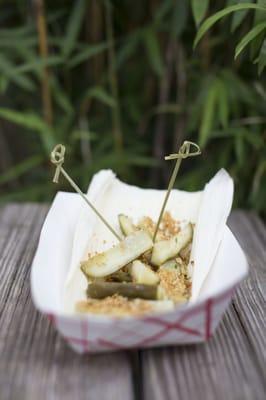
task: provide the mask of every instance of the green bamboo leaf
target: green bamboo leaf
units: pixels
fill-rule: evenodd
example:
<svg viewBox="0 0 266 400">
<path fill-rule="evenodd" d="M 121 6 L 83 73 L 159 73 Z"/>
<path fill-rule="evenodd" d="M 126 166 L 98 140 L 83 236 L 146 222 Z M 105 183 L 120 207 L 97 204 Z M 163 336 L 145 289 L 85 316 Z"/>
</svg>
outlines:
<svg viewBox="0 0 266 400">
<path fill-rule="evenodd" d="M 52 94 L 57 104 L 57 105 L 61 107 L 61 109 L 65 111 L 65 113 L 71 114 L 75 111 L 74 110 L 69 97 L 67 95 L 63 89 L 60 85 L 58 81 L 54 76 L 50 81 L 51 81 Z"/>
<path fill-rule="evenodd" d="M 163 63 L 161 55 L 161 52 L 158 39 L 155 31 L 152 26 L 151 28 L 146 28 L 144 35 L 144 41 L 146 48 L 149 61 L 152 68 L 157 75 L 161 76 L 163 73 Z"/>
<path fill-rule="evenodd" d="M 239 26 L 245 18 L 248 13 L 248 11 L 250 10 L 246 9 L 233 14 L 232 20 L 231 23 L 231 32 L 234 32 Z M 237 4 L 242 3 L 240 4 L 246 3 L 250 3 L 250 1 L 248 0 L 244 0 L 238 1 L 240 0 L 235 0 L 234 3 Z"/>
<path fill-rule="evenodd" d="M 264 22 L 257 25 L 246 34 L 238 44 L 236 47 L 235 51 L 235 55 L 234 58 L 236 59 L 238 56 L 249 43 L 258 35 L 263 31 L 266 29 L 266 22 Z"/>
<path fill-rule="evenodd" d="M 40 155 L 35 155 L 19 163 L 8 169 L 8 171 L 0 175 L 0 184 L 4 184 L 15 179 L 19 177 L 30 170 L 41 164 L 41 163 L 44 159 L 44 157 Z"/>
<path fill-rule="evenodd" d="M 15 28 L 6 28 L 0 29 L 0 36 L 1 38 L 6 37 L 12 37 L 16 39 L 16 41 L 18 37 L 21 38 L 25 36 L 34 32 L 34 27 L 33 23 L 29 23 L 24 26 L 22 26 Z"/>
<path fill-rule="evenodd" d="M 262 13 L 257 10 L 255 12 L 254 19 L 254 23 L 256 24 L 260 22 L 264 22 L 262 21 L 265 20 L 265 13 Z M 261 6 L 265 8 L 266 8 L 266 0 L 255 0 L 256 3 Z"/>
<path fill-rule="evenodd" d="M 65 37 L 64 37 L 49 35 L 48 38 L 49 45 L 54 47 L 58 47 L 60 51 L 62 49 L 65 42 Z M 75 47 L 74 50 L 81 50 L 85 48 L 87 48 L 87 44 L 85 44 L 77 39 L 76 39 L 75 43 Z"/>
<path fill-rule="evenodd" d="M 259 55 L 257 60 L 258 66 L 258 74 L 261 75 L 266 65 L 266 39 L 264 39 Z"/>
<path fill-rule="evenodd" d="M 235 136 L 234 144 L 235 146 L 235 150 L 237 161 L 239 166 L 242 167 L 245 162 L 246 159 L 245 154 L 245 149 L 244 138 L 241 132 Z"/>
<path fill-rule="evenodd" d="M 86 48 L 81 50 L 74 56 L 69 60 L 68 65 L 71 68 L 75 67 L 85 61 L 91 57 L 95 56 L 107 49 L 108 49 L 109 45 L 109 43 L 105 42 L 94 45 L 91 45 L 86 47 Z"/>
<path fill-rule="evenodd" d="M 23 46 L 19 46 L 17 47 L 16 48 L 14 54 L 16 54 L 16 58 L 18 56 L 19 59 L 26 63 L 34 62 L 38 57 L 36 57 L 36 52 L 35 48 L 27 47 Z M 15 66 L 14 66 L 15 68 L 17 67 Z"/>
<path fill-rule="evenodd" d="M 183 32 L 186 26 L 188 18 L 188 9 L 189 7 L 188 2 L 184 1 L 176 1 L 175 3 L 174 1 L 174 6 L 171 24 L 172 24 L 170 32 L 177 37 L 181 35 Z"/>
<path fill-rule="evenodd" d="M 209 6 L 209 0 L 192 0 L 191 3 L 192 11 L 196 26 L 200 26 L 199 25 L 206 14 L 207 11 Z"/>
<path fill-rule="evenodd" d="M 250 45 L 250 60 L 254 60 L 258 54 L 262 45 L 265 36 L 265 32 L 261 32 L 260 34 L 255 37 L 252 41 Z"/>
<path fill-rule="evenodd" d="M 36 37 L 21 37 L 19 41 L 17 40 L 13 37 L 1 37 L 1 32 L 0 35 L 0 48 L 16 48 L 14 49 L 21 47 L 35 47 L 38 42 L 38 38 Z"/>
<path fill-rule="evenodd" d="M 51 150 L 54 146 L 56 144 L 54 139 L 52 130 L 39 116 L 33 113 L 29 112 L 20 112 L 5 108 L 0 108 L 0 117 L 1 117 L 11 122 L 26 128 L 34 131 L 40 135 L 43 145 L 47 153 L 49 154 Z"/>
<path fill-rule="evenodd" d="M 47 66 L 57 66 L 63 63 L 63 61 L 62 57 L 58 56 L 51 56 L 44 59 L 42 59 L 38 58 L 30 62 L 23 64 L 20 65 L 14 68 L 11 72 L 12 76 L 14 74 L 18 74 L 32 72 L 41 72 L 44 67 Z"/>
<path fill-rule="evenodd" d="M 115 107 L 116 103 L 114 98 L 103 88 L 99 86 L 95 86 L 95 87 L 89 89 L 85 94 L 83 98 L 83 102 L 86 98 L 94 98 L 98 100 L 104 104 L 109 106 L 110 107 Z"/>
<path fill-rule="evenodd" d="M 262 45 L 264 37 L 265 36 L 263 32 L 255 38 L 251 43 L 250 48 L 250 59 L 253 60 L 258 54 Z M 266 19 L 266 11 L 264 12 L 263 12 L 256 10 L 254 16 L 253 26 L 255 26 L 260 23 L 265 21 Z M 266 0 L 256 0 L 257 4 L 266 8 Z"/>
<path fill-rule="evenodd" d="M 242 134 L 246 142 L 252 147 L 257 150 L 259 150 L 263 148 L 264 146 L 264 141 L 262 133 L 260 130 L 258 131 L 253 132 L 252 136 L 250 133 L 250 130 L 246 129 L 243 129 Z"/>
<path fill-rule="evenodd" d="M 205 146 L 207 142 L 210 135 L 214 120 L 215 112 L 217 101 L 217 99 L 219 95 L 219 88 L 217 84 L 217 81 L 213 81 L 208 92 L 206 100 L 204 104 L 202 118 L 199 133 L 199 145 L 203 147 Z"/>
<path fill-rule="evenodd" d="M 6 77 L 2 75 L 0 75 L 0 92 L 1 94 L 5 93 L 6 89 L 7 91 L 8 83 L 9 82 L 7 78 L 8 77 Z"/>
<path fill-rule="evenodd" d="M 262 6 L 255 4 L 250 3 L 246 4 L 241 4 L 230 6 L 224 9 L 219 11 L 210 17 L 206 19 L 202 25 L 200 27 L 194 40 L 193 48 L 194 47 L 195 48 L 198 43 L 205 33 L 218 21 L 224 17 L 234 12 L 235 12 L 247 9 L 255 9 L 263 11 L 266 11 L 266 8 Z"/>
<path fill-rule="evenodd" d="M 228 94 L 230 101 L 230 105 L 232 108 L 237 107 L 233 110 L 238 114 L 241 103 L 247 104 L 250 107 L 256 107 L 257 102 L 255 97 L 254 92 L 248 83 L 241 79 L 238 75 L 233 72 L 229 70 L 224 70 L 222 76 L 223 74 L 223 79 L 226 83 Z"/>
<path fill-rule="evenodd" d="M 38 116 L 36 114 L 30 113 L 20 112 L 14 111 L 10 109 L 4 108 L 0 108 L 0 116 L 16 124 L 18 124 L 26 128 L 33 129 L 34 129 L 38 131 L 42 131 L 46 129 L 47 127 L 43 120 Z"/>
<path fill-rule="evenodd" d="M 117 53 L 116 62 L 116 66 L 119 67 L 121 65 L 126 61 L 133 55 L 142 39 L 143 29 L 139 29 L 132 34 L 128 36 L 124 44 L 118 49 Z"/>
<path fill-rule="evenodd" d="M 0 29 L 0 37 L 3 38 L 7 38 L 14 39 L 18 46 L 26 37 L 28 35 L 34 34 L 35 37 L 29 40 L 33 40 L 34 39 L 37 43 L 38 39 L 35 35 L 35 29 L 36 29 L 33 22 L 28 21 L 25 25 L 14 28 L 6 28 Z M 65 14 L 66 14 L 66 10 L 58 10 L 54 12 L 49 12 L 49 15 L 47 15 L 46 21 L 48 25 L 53 23 L 60 18 Z"/>
<path fill-rule="evenodd" d="M 219 94 L 217 101 L 218 99 L 218 114 L 219 120 L 221 124 L 224 128 L 228 125 L 229 114 L 228 95 L 226 86 L 223 81 L 220 80 L 217 82 Z"/>
<path fill-rule="evenodd" d="M 159 6 L 158 6 L 154 16 L 154 20 L 156 23 L 160 23 L 170 11 L 173 5 L 173 1 L 171 0 L 163 0 Z"/>
<path fill-rule="evenodd" d="M 70 55 L 73 50 L 74 49 L 77 38 L 80 31 L 82 22 L 85 14 L 86 6 L 86 1 L 84 0 L 77 0 L 72 4 L 74 4 L 70 17 L 68 21 L 66 32 L 66 36 L 63 44 L 62 53 L 65 58 L 66 58 Z"/>
<path fill-rule="evenodd" d="M 266 160 L 262 160 L 258 165 L 254 175 L 252 186 L 252 197 L 258 196 L 259 189 L 266 185 L 261 184 L 262 180 L 262 178 L 265 178 L 266 174 Z"/>
<path fill-rule="evenodd" d="M 0 55 L 0 71 L 7 79 L 23 89 L 30 92 L 34 91 L 35 87 L 35 85 L 32 81 L 32 80 L 22 74 L 13 74 L 13 72 L 12 72 L 15 68 L 14 64 L 9 60 L 5 57 L 2 55 Z"/>
</svg>

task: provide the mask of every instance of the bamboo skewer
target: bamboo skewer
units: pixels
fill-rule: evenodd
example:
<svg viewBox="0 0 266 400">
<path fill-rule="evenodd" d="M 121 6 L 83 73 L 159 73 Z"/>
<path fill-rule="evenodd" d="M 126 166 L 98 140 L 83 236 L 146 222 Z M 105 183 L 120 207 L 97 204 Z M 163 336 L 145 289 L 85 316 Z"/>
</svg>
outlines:
<svg viewBox="0 0 266 400">
<path fill-rule="evenodd" d="M 194 156 L 201 154 L 201 151 L 198 145 L 192 142 L 188 141 L 184 141 L 184 142 L 180 148 L 178 153 L 173 154 L 169 154 L 171 155 L 165 157 L 165 160 L 177 160 L 172 174 L 169 182 L 168 187 L 166 194 L 160 213 L 156 226 L 156 228 L 153 237 L 153 242 L 155 242 L 163 214 L 168 200 L 172 189 L 174 185 L 176 177 L 180 167 L 182 160 L 189 157 Z M 196 147 L 194 151 L 190 151 L 191 146 L 192 146 Z"/>
<path fill-rule="evenodd" d="M 62 166 L 64 162 L 65 148 L 66 147 L 61 144 L 57 144 L 51 153 L 51 161 L 56 167 L 56 168 L 53 180 L 54 183 L 58 183 L 58 182 L 60 174 L 61 172 L 73 188 L 83 199 L 100 219 L 116 238 L 120 241 L 122 240 L 121 238 L 101 214 L 93 205 L 88 199 L 85 195 L 72 179 L 67 173 Z"/>
</svg>

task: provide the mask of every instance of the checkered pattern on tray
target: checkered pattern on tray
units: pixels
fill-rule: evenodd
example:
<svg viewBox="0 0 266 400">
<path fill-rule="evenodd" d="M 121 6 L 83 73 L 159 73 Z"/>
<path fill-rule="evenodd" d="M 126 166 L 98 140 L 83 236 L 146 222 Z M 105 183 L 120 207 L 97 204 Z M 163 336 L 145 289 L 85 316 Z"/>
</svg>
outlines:
<svg viewBox="0 0 266 400">
<path fill-rule="evenodd" d="M 146 317 L 125 319 L 116 319 L 100 321 L 92 320 L 88 317 L 78 318 L 64 317 L 53 314 L 47 314 L 47 316 L 72 348 L 79 353 L 92 352 L 90 353 L 112 351 L 131 348 L 139 348 L 175 344 L 194 343 L 207 340 L 213 333 L 221 318 L 232 296 L 234 288 L 230 289 L 215 297 L 207 299 L 206 301 L 186 309 L 179 310 L 178 308 L 174 311 L 159 315 L 155 314 Z"/>
</svg>

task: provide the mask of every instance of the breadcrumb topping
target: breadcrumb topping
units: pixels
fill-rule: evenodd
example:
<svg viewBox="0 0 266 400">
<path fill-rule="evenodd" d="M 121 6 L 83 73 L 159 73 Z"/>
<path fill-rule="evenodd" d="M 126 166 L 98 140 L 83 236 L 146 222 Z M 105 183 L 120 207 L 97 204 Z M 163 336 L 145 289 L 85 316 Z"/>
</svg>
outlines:
<svg viewBox="0 0 266 400">
<path fill-rule="evenodd" d="M 116 294 L 99 300 L 95 299 L 89 299 L 86 301 L 81 301 L 77 303 L 76 307 L 76 311 L 81 313 L 85 313 L 89 312 L 95 314 L 106 314 L 115 316 L 119 316 L 132 315 L 132 316 L 141 315 L 149 312 L 153 310 L 152 304 L 148 301 L 139 299 L 129 300 L 122 296 Z"/>
<path fill-rule="evenodd" d="M 166 211 L 163 216 L 162 221 L 160 225 L 160 229 L 167 239 L 176 234 L 180 231 L 180 226 L 179 221 L 175 220 L 170 213 L 171 212 Z"/>
<path fill-rule="evenodd" d="M 184 274 L 180 274 L 177 270 L 173 269 L 160 268 L 158 273 L 160 280 L 160 285 L 164 293 L 166 293 L 169 298 L 175 302 L 184 302 L 189 298 L 188 293 L 186 281 L 186 277 Z"/>
<path fill-rule="evenodd" d="M 179 232 L 180 230 L 180 226 L 179 221 L 175 220 L 172 216 L 170 212 L 166 211 L 163 216 L 159 227 L 157 238 L 157 240 L 164 240 L 168 239 Z M 155 231 L 156 225 L 156 224 L 151 218 L 147 216 L 142 218 L 139 222 L 137 226 L 142 229 L 147 230 L 152 237 Z"/>
</svg>

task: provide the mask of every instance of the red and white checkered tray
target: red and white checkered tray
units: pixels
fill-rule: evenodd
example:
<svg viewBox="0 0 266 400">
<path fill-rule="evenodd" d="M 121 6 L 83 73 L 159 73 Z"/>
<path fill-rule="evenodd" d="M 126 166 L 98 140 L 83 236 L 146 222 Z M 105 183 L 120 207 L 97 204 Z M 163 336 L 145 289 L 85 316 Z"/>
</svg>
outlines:
<svg viewBox="0 0 266 400">
<path fill-rule="evenodd" d="M 81 353 L 88 352 L 103 352 L 131 348 L 141 348 L 153 346 L 172 345 L 201 342 L 206 340 L 213 334 L 229 303 L 236 286 L 247 275 L 248 267 L 245 256 L 237 241 L 231 231 L 227 228 L 211 269 L 202 287 L 197 301 L 192 302 L 185 306 L 178 307 L 170 312 L 156 313 L 143 317 L 116 318 L 104 316 L 69 314 L 65 312 L 62 303 L 62 295 L 66 276 L 68 271 L 75 226 L 78 216 L 81 200 L 78 195 L 60 192 L 56 197 L 44 224 L 32 268 L 31 279 L 31 285 L 33 300 L 37 308 L 48 317 L 55 327 L 74 350 Z"/>
</svg>

